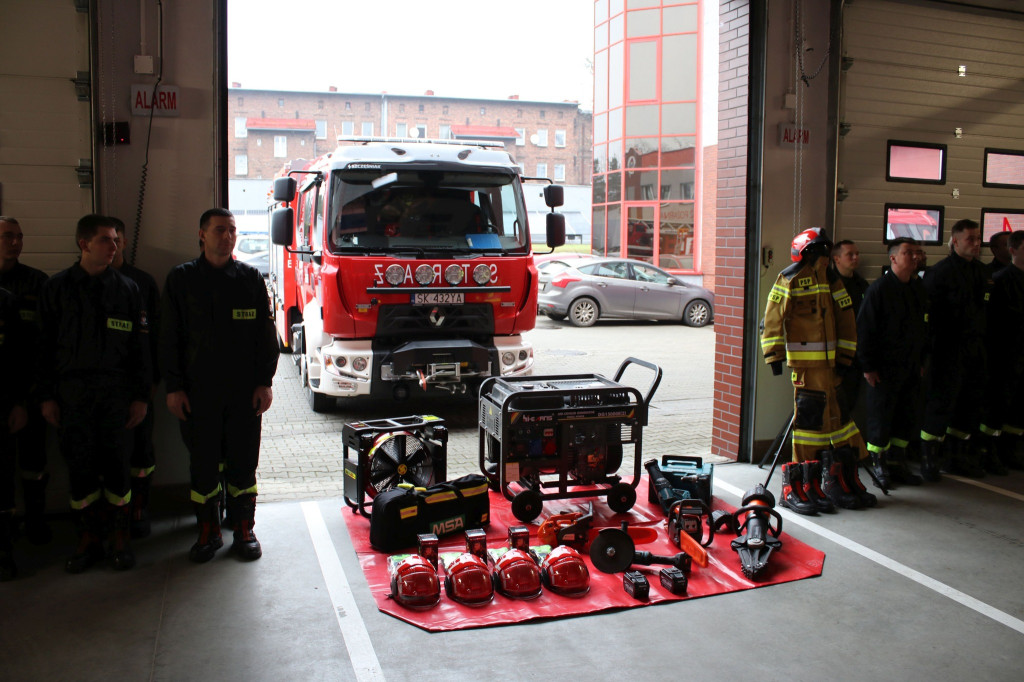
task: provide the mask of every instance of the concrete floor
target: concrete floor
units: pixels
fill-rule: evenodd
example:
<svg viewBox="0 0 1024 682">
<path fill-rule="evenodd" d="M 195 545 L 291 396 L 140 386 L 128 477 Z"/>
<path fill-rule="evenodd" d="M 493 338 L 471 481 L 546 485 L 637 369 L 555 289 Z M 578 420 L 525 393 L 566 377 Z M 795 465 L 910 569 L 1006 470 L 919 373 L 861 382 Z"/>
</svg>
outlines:
<svg viewBox="0 0 1024 682">
<path fill-rule="evenodd" d="M 189 518 L 159 520 L 151 538 L 136 545 L 138 568 L 122 574 L 101 566 L 79 577 L 64 574 L 62 559 L 74 544 L 69 524 L 57 523 L 58 541 L 44 550 L 18 545 L 26 579 L 0 585 L 0 680 L 420 680 L 440 674 L 447 679 L 478 679 L 499 670 L 505 679 L 667 679 L 694 675 L 705 680 L 933 680 L 1017 680 L 1024 660 L 1024 532 L 1021 527 L 1024 472 L 975 483 L 948 478 L 938 485 L 900 489 L 874 509 L 814 518 L 797 517 L 784 510 L 784 531 L 826 552 L 824 574 L 818 578 L 719 596 L 565 620 L 430 635 L 376 610 L 350 544 L 338 499 L 261 504 L 256 526 L 265 554 L 257 563 L 239 563 L 225 549 L 209 564 L 197 567 L 186 560 L 194 532 Z M 717 465 L 715 495 L 730 503 L 767 473 L 748 464 Z"/>
</svg>

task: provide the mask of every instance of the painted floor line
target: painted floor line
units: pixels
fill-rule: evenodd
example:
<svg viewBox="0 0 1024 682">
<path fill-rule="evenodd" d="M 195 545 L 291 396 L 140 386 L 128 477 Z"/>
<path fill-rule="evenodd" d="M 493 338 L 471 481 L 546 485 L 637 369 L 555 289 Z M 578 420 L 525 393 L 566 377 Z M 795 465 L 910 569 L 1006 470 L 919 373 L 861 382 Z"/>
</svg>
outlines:
<svg viewBox="0 0 1024 682">
<path fill-rule="evenodd" d="M 779 512 L 787 522 L 803 527 L 832 542 L 848 549 L 868 559 L 983 615 L 1024 635 L 1024 621 L 1016 618 L 966 594 L 839 534 L 825 528 L 801 516 L 780 508 Z M 715 481 L 715 489 L 723 489 L 740 499 L 746 493 L 742 490 L 719 479 Z"/>
<path fill-rule="evenodd" d="M 1002 495 L 1020 501 L 1024 501 L 1024 495 L 1019 494 L 1014 492 L 973 479 L 954 475 L 944 474 L 944 476 L 953 480 L 978 487 L 994 493 Z"/>
<path fill-rule="evenodd" d="M 385 679 L 360 612 L 354 599 L 346 576 L 316 501 L 304 501 L 301 506 L 341 632 L 357 679 L 361 682 L 383 682 Z"/>
</svg>

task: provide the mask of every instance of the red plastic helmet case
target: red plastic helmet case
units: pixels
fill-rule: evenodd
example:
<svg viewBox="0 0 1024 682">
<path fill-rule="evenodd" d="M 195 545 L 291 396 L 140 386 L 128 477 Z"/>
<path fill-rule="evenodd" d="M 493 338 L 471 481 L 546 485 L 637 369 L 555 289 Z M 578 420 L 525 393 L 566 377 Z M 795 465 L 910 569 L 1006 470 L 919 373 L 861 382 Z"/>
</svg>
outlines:
<svg viewBox="0 0 1024 682">
<path fill-rule="evenodd" d="M 552 550 L 544 559 L 541 565 L 543 584 L 558 595 L 577 597 L 585 595 L 590 590 L 590 579 L 589 572 L 579 552 L 569 546 L 563 545 Z"/>
<path fill-rule="evenodd" d="M 802 252 L 809 246 L 813 244 L 828 243 L 829 241 L 821 227 L 811 227 L 797 234 L 792 241 L 791 250 L 791 260 L 794 262 L 799 262 L 802 256 Z"/>
<path fill-rule="evenodd" d="M 391 596 L 399 603 L 409 608 L 424 609 L 432 607 L 438 603 L 440 598 L 440 583 L 433 565 L 420 555 L 412 555 L 401 561 L 396 568 L 391 579 Z"/>
<path fill-rule="evenodd" d="M 540 596 L 542 591 L 541 569 L 529 554 L 519 549 L 510 549 L 496 560 L 493 575 L 495 589 L 504 596 L 516 599 L 532 599 Z"/>
<path fill-rule="evenodd" d="M 490 571 L 485 561 L 476 555 L 465 553 L 458 557 L 446 566 L 445 588 L 449 598 L 466 605 L 481 605 L 490 601 L 493 597 L 494 590 Z"/>
</svg>

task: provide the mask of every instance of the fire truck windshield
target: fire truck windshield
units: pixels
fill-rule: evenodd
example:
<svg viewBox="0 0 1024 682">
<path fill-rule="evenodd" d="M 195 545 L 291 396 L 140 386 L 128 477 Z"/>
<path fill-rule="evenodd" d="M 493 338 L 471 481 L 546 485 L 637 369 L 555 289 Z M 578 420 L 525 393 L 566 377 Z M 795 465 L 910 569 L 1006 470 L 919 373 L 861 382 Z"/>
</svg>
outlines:
<svg viewBox="0 0 1024 682">
<path fill-rule="evenodd" d="M 529 249 L 529 234 L 519 178 L 512 173 L 409 169 L 368 170 L 335 170 L 331 178 L 328 223 L 330 227 L 329 245 L 332 252 L 341 253 L 350 251 L 399 252 L 404 250 L 527 254 Z"/>
</svg>

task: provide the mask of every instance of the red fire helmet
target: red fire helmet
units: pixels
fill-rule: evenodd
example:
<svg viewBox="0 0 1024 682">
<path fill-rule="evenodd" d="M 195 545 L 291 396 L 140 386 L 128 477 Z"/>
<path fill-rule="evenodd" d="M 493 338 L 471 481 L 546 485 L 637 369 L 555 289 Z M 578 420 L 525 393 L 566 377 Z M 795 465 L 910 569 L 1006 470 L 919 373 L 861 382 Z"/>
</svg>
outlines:
<svg viewBox="0 0 1024 682">
<path fill-rule="evenodd" d="M 791 260 L 798 263 L 801 259 L 803 251 L 809 246 L 818 244 L 831 246 L 831 242 L 828 238 L 823 228 L 819 227 L 811 227 L 797 234 L 792 241 L 791 248 Z"/>
<path fill-rule="evenodd" d="M 516 599 L 530 599 L 539 597 L 542 591 L 541 569 L 529 554 L 519 549 L 510 549 L 496 560 L 493 575 L 495 589 L 504 596 Z"/>
<path fill-rule="evenodd" d="M 416 609 L 426 609 L 432 607 L 438 603 L 440 598 L 440 584 L 435 570 L 432 564 L 421 556 L 417 555 L 411 555 L 400 562 L 395 569 L 391 579 L 391 597 L 404 606 Z"/>
<path fill-rule="evenodd" d="M 477 556 L 469 553 L 463 553 L 446 566 L 445 588 L 448 596 L 455 601 L 467 605 L 481 605 L 490 601 L 493 597 L 493 585 L 490 572 L 485 561 Z"/>
<path fill-rule="evenodd" d="M 542 577 L 544 585 L 557 594 L 573 597 L 584 596 L 590 589 L 590 579 L 589 572 L 579 552 L 569 546 L 563 545 L 552 550 L 544 559 L 541 566 Z"/>
</svg>

